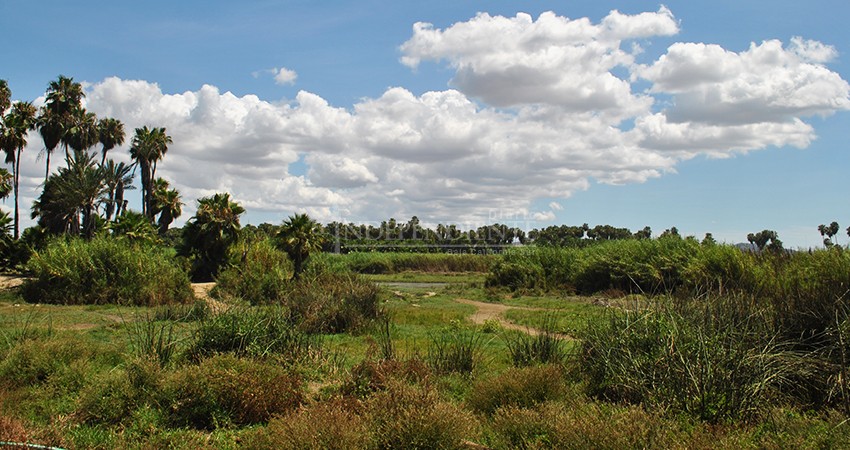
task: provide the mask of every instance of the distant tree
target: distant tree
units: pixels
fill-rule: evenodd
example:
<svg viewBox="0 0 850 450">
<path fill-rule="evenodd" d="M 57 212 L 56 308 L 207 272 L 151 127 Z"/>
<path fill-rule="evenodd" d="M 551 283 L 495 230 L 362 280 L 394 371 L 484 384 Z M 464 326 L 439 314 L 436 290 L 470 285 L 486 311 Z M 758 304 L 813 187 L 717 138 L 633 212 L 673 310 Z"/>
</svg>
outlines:
<svg viewBox="0 0 850 450">
<path fill-rule="evenodd" d="M 304 269 L 304 265 L 309 258 L 310 254 L 320 250 L 325 237 L 320 225 L 313 220 L 306 214 L 295 214 L 284 221 L 278 233 L 278 241 L 280 246 L 287 254 L 292 261 L 294 266 L 294 278 L 299 279 Z"/>
<path fill-rule="evenodd" d="M 92 238 L 101 219 L 97 213 L 97 207 L 107 189 L 102 170 L 95 161 L 95 156 L 84 152 L 74 152 L 68 167 L 61 167 L 57 173 L 49 177 L 39 198 L 33 203 L 32 218 L 37 218 L 39 225 L 52 234 L 61 234 L 82 235 L 87 238 Z"/>
<path fill-rule="evenodd" d="M 773 251 L 779 251 L 783 250 L 783 243 L 778 237 L 778 233 L 772 230 L 765 230 L 755 233 L 749 233 L 747 238 L 751 245 L 754 245 L 760 252 L 766 248 Z"/>
<path fill-rule="evenodd" d="M 20 176 L 21 154 L 27 143 L 28 132 L 35 128 L 37 111 L 35 107 L 30 102 L 16 102 L 9 113 L 3 117 L 0 127 L 0 148 L 5 154 L 5 162 L 11 165 L 13 178 L 13 190 L 15 199 L 14 214 L 14 239 L 17 240 L 19 236 L 19 196 Z"/>
<path fill-rule="evenodd" d="M 237 203 L 232 201 L 228 193 L 218 193 L 213 196 L 199 199 L 196 213 L 183 228 L 182 241 L 178 249 L 180 255 L 188 257 L 192 260 L 193 272 L 192 278 L 197 281 L 210 281 L 216 276 L 226 263 L 228 248 L 238 240 L 240 225 L 239 216 L 246 211 Z"/>
<path fill-rule="evenodd" d="M 681 236 L 677 227 L 674 226 L 669 229 L 664 230 L 659 237 L 660 238 L 674 238 L 678 239 L 682 237 Z"/>
<path fill-rule="evenodd" d="M 645 226 L 642 230 L 636 231 L 633 236 L 637 239 L 650 239 L 651 237 L 652 231 L 650 227 L 649 226 Z"/>
<path fill-rule="evenodd" d="M 124 191 L 136 188 L 132 185 L 134 176 L 132 172 L 133 166 L 122 162 L 116 163 L 110 158 L 101 168 L 106 188 L 103 199 L 105 214 L 105 220 L 111 221 L 114 213 L 116 219 L 122 215 L 124 211 Z"/>
<path fill-rule="evenodd" d="M 704 238 L 701 243 L 703 246 L 707 246 L 716 245 L 716 241 L 712 234 L 713 233 L 706 233 Z"/>
<path fill-rule="evenodd" d="M 0 78 L 0 115 L 4 114 L 7 108 L 9 108 L 11 100 L 11 91 L 8 85 L 8 81 Z"/>
<path fill-rule="evenodd" d="M 833 221 L 831 224 L 827 225 L 822 224 L 818 226 L 818 230 L 823 238 L 823 242 L 826 247 L 831 247 L 837 243 L 834 239 L 835 236 L 837 236 L 840 230 L 840 226 L 837 222 Z"/>
<path fill-rule="evenodd" d="M 141 128 L 136 128 L 130 150 L 130 155 L 137 163 L 141 173 L 143 213 L 153 222 L 153 183 L 155 175 L 157 161 L 163 158 L 172 139 L 166 132 L 165 128 L 149 128 L 145 126 Z"/>
<path fill-rule="evenodd" d="M 102 144 L 102 152 L 101 167 L 105 164 L 107 153 L 111 149 L 124 143 L 125 137 L 124 125 L 120 120 L 112 118 L 104 118 L 97 122 L 98 141 Z"/>
<path fill-rule="evenodd" d="M 0 168 L 0 200 L 4 200 L 13 192 L 14 176 L 9 171 L 4 168 Z"/>
</svg>

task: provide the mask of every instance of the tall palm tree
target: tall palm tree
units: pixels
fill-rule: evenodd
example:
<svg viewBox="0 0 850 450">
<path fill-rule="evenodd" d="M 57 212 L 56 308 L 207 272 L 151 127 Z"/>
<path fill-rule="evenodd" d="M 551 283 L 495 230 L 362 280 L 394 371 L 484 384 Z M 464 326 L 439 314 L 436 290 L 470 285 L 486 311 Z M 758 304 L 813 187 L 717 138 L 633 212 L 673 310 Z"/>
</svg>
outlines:
<svg viewBox="0 0 850 450">
<path fill-rule="evenodd" d="M 13 190 L 15 198 L 14 225 L 14 240 L 19 238 L 19 194 L 21 154 L 27 143 L 27 136 L 29 131 L 35 128 L 36 114 L 36 108 L 29 102 L 16 102 L 9 113 L 4 117 L 2 128 L 0 132 L 0 147 L 6 154 L 5 162 L 12 165 L 13 183 Z"/>
<path fill-rule="evenodd" d="M 320 250 L 324 239 L 324 234 L 320 225 L 309 217 L 307 214 L 295 214 L 284 221 L 278 234 L 279 244 L 293 262 L 294 266 L 294 278 L 299 279 L 304 269 L 304 265 L 309 257 L 310 253 Z"/>
<path fill-rule="evenodd" d="M 116 219 L 122 215 L 124 207 L 124 191 L 136 188 L 132 184 L 134 176 L 132 172 L 134 165 L 126 165 L 124 162 L 116 163 L 111 159 L 101 166 L 104 178 L 106 189 L 102 201 L 104 205 L 105 219 L 111 221 L 114 212 Z"/>
<path fill-rule="evenodd" d="M 125 132 L 123 123 L 120 120 L 112 118 L 104 118 L 99 121 L 97 125 L 99 141 L 102 145 L 102 152 L 101 167 L 105 163 L 107 152 L 115 147 L 123 144 L 125 139 Z"/>
<path fill-rule="evenodd" d="M 73 78 L 59 75 L 57 80 L 50 82 L 47 89 L 45 106 L 61 125 L 59 128 L 62 132 L 62 142 L 65 148 L 66 162 L 70 162 L 70 156 L 68 150 L 69 140 L 65 135 L 71 133 L 82 106 L 82 99 L 86 96 L 81 84 L 73 81 Z"/>
<path fill-rule="evenodd" d="M 171 137 L 166 134 L 165 128 L 151 128 L 145 127 L 135 129 L 135 134 L 133 138 L 130 150 L 130 155 L 136 162 L 141 172 L 142 198 L 143 213 L 152 221 L 153 219 L 153 177 L 155 174 L 155 163 L 162 158 L 166 152 L 168 144 L 172 143 Z"/>
<path fill-rule="evenodd" d="M 60 115 L 45 105 L 41 107 L 36 126 L 44 142 L 46 157 L 45 182 L 46 182 L 49 174 L 50 166 L 50 159 L 53 152 L 62 140 L 63 135 L 65 134 L 64 123 Z"/>
<path fill-rule="evenodd" d="M 84 152 L 98 143 L 99 138 L 98 123 L 96 115 L 81 108 L 71 114 L 70 127 L 66 129 L 61 141 L 66 144 L 66 152 L 69 146 L 76 152 Z M 70 155 L 66 153 L 66 163 L 70 164 Z"/>
</svg>

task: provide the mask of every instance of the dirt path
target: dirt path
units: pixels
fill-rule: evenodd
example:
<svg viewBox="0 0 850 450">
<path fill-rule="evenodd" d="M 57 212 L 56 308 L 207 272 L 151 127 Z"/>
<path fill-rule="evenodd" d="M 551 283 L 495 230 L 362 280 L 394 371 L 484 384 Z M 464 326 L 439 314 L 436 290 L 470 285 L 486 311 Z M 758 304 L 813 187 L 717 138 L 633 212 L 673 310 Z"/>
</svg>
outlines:
<svg viewBox="0 0 850 450">
<path fill-rule="evenodd" d="M 217 314 L 228 309 L 228 305 L 218 300 L 214 299 L 210 296 L 210 292 L 216 284 L 215 282 L 207 282 L 205 283 L 192 283 L 192 287 L 194 294 L 197 299 L 204 300 L 209 306 L 213 312 Z"/>
<path fill-rule="evenodd" d="M 531 311 L 545 311 L 548 309 L 542 308 L 538 308 L 514 306 L 508 306 L 503 304 L 483 302 L 460 298 L 456 298 L 455 301 L 476 307 L 476 312 L 469 318 L 476 324 L 483 324 L 488 320 L 497 320 L 502 327 L 506 329 L 521 331 L 534 336 L 540 335 L 543 332 L 540 330 L 516 324 L 504 319 L 503 314 L 507 311 L 513 309 Z M 553 333 L 558 339 L 573 340 L 574 338 L 568 335 L 560 333 Z"/>
</svg>

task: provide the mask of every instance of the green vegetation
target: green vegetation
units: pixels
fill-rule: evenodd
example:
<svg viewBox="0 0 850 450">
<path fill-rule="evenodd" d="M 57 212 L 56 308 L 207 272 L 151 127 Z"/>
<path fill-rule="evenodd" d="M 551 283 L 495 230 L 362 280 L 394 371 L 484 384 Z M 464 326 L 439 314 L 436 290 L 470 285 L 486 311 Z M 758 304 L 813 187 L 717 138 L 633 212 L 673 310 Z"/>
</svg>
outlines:
<svg viewBox="0 0 850 450">
<path fill-rule="evenodd" d="M 34 303 L 75 304 L 110 304 L 154 306 L 169 303 L 185 303 L 192 299 L 192 295 L 188 278 L 182 268 L 175 263 L 172 253 L 165 249 L 147 245 L 134 244 L 126 240 L 106 237 L 100 237 L 87 241 L 78 238 L 54 240 L 44 251 L 35 253 L 27 266 L 33 276 L 22 287 L 22 295 L 26 300 Z"/>
</svg>

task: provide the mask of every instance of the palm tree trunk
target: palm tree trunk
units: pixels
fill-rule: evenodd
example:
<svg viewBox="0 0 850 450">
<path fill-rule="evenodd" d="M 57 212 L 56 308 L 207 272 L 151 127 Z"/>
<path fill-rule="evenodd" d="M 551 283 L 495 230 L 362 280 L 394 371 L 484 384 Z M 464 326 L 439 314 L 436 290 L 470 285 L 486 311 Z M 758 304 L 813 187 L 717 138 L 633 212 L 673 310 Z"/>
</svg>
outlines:
<svg viewBox="0 0 850 450">
<path fill-rule="evenodd" d="M 51 152 L 52 151 L 48 150 L 46 152 L 46 163 L 45 178 L 45 182 L 46 184 L 49 174 L 50 160 Z"/>
<path fill-rule="evenodd" d="M 15 200 L 14 225 L 14 232 L 13 236 L 15 240 L 18 240 L 19 236 L 19 181 L 20 163 L 20 159 L 22 148 L 17 149 L 17 156 L 15 161 L 13 164 L 14 175 L 14 180 L 13 184 Z"/>
</svg>

